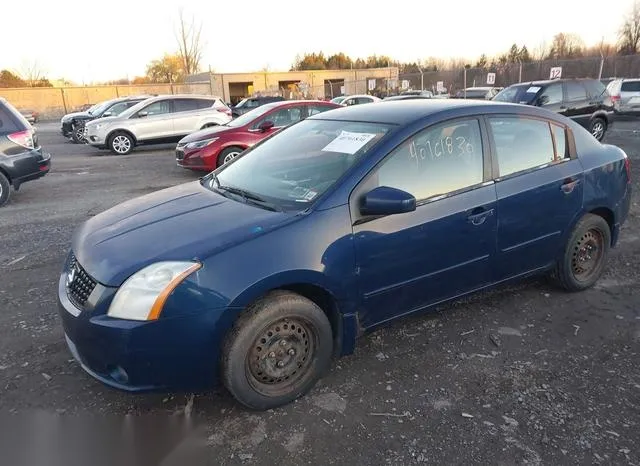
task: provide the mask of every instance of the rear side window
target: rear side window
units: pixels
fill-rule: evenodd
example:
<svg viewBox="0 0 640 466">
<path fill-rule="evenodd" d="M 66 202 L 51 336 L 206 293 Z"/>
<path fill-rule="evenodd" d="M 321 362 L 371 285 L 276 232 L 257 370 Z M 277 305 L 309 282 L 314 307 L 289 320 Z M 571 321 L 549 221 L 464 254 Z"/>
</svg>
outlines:
<svg viewBox="0 0 640 466">
<path fill-rule="evenodd" d="M 13 133 L 18 131 L 22 131 L 28 128 L 28 123 L 25 119 L 25 124 L 20 125 L 20 120 L 19 115 L 3 102 L 0 102 L 0 134 L 8 134 Z"/>
<path fill-rule="evenodd" d="M 586 99 L 586 94 L 585 87 L 579 82 L 571 81 L 567 81 L 566 83 L 567 97 L 567 101 L 577 101 Z"/>
<path fill-rule="evenodd" d="M 545 165 L 553 162 L 557 159 L 555 153 L 550 124 L 545 121 L 526 118 L 510 117 L 490 118 L 490 126 L 495 144 L 499 168 L 499 175 L 502 177 Z M 566 143 L 564 151 L 566 151 Z"/>
<path fill-rule="evenodd" d="M 199 109 L 201 101 L 198 99 L 175 99 L 174 102 L 174 112 L 182 112 L 193 111 Z"/>
<path fill-rule="evenodd" d="M 600 81 L 594 80 L 589 80 L 584 82 L 585 88 L 586 86 L 588 96 L 594 98 L 600 97 L 605 91 L 606 87 Z"/>
<path fill-rule="evenodd" d="M 640 92 L 640 81 L 623 81 L 621 88 L 621 91 L 626 92 Z"/>
</svg>

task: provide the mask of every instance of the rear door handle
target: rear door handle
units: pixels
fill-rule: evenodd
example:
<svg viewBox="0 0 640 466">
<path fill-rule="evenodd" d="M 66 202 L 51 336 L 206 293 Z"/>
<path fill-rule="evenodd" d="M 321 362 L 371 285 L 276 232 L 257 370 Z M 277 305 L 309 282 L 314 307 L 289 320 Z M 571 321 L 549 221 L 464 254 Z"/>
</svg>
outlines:
<svg viewBox="0 0 640 466">
<path fill-rule="evenodd" d="M 566 178 L 561 186 L 561 190 L 566 194 L 570 194 L 580 182 L 580 180 L 575 178 Z"/>
<path fill-rule="evenodd" d="M 494 209 L 477 208 L 473 210 L 471 214 L 468 217 L 468 221 L 474 225 L 477 226 L 481 225 L 485 222 L 487 218 L 493 215 Z"/>
</svg>

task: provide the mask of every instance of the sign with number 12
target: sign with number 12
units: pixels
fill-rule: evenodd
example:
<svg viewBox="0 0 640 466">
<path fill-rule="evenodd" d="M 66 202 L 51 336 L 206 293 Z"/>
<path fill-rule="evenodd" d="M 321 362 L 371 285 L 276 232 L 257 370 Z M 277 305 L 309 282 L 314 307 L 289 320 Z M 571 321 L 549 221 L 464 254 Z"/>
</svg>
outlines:
<svg viewBox="0 0 640 466">
<path fill-rule="evenodd" d="M 550 71 L 550 79 L 557 79 L 561 78 L 562 74 L 562 67 L 552 67 Z"/>
</svg>

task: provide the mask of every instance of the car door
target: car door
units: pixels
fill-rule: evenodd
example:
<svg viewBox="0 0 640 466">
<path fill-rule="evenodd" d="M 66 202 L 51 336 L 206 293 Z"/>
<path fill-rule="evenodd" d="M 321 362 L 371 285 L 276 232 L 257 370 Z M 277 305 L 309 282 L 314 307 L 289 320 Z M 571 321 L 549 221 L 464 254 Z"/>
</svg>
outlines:
<svg viewBox="0 0 640 466">
<path fill-rule="evenodd" d="M 172 109 L 172 103 L 170 99 L 165 99 L 152 102 L 131 116 L 129 122 L 130 128 L 133 132 L 137 140 L 142 141 L 149 140 L 160 139 L 172 136 L 174 132 Z"/>
<path fill-rule="evenodd" d="M 579 81 L 565 81 L 565 90 L 564 115 L 572 119 L 583 126 L 588 127 L 591 116 L 597 108 L 597 104 L 590 104 L 584 84 Z"/>
<path fill-rule="evenodd" d="M 174 128 L 175 136 L 184 136 L 200 129 L 198 126 L 205 111 L 211 111 L 216 99 L 177 98 L 173 100 L 174 112 Z"/>
<path fill-rule="evenodd" d="M 487 156 L 483 150 L 480 120 L 473 118 L 451 121 L 426 128 L 405 141 L 388 155 L 361 183 L 353 192 L 351 206 L 353 230 L 363 325 L 367 327 L 488 285 L 492 281 L 491 262 L 495 250 L 496 220 L 496 191 L 491 180 Z M 417 209 L 410 213 L 373 218 L 362 217 L 357 208 L 357 198 L 380 186 L 388 186 L 410 192 L 417 200 Z"/>
<path fill-rule="evenodd" d="M 563 246 L 567 229 L 582 207 L 583 185 L 583 169 L 580 162 L 570 151 L 567 142 L 567 130 L 564 126 L 542 119 L 509 115 L 487 117 L 495 158 L 493 163 L 496 179 L 498 227 L 496 262 L 496 280 L 500 281 L 546 267 L 553 263 Z"/>
</svg>

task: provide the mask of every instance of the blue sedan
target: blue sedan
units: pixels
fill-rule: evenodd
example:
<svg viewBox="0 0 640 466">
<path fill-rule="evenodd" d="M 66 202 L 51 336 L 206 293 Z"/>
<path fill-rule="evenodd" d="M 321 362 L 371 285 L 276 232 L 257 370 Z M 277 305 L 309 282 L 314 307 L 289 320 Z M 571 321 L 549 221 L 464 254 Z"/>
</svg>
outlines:
<svg viewBox="0 0 640 466">
<path fill-rule="evenodd" d="M 312 116 L 272 136 L 200 180 L 167 189 L 125 202 L 90 219 L 77 229 L 60 277 L 58 295 L 63 326 L 70 351 L 89 374 L 111 386 L 130 391 L 155 390 L 199 390 L 221 384 L 245 407 L 262 410 L 286 404 L 309 391 L 330 366 L 333 357 L 352 353 L 358 336 L 397 319 L 477 291 L 534 274 L 548 274 L 565 290 L 578 291 L 592 286 L 601 275 L 630 208 L 630 161 L 620 148 L 599 143 L 588 131 L 563 116 L 538 108 L 512 104 L 457 100 L 416 101 L 344 108 Z"/>
</svg>

